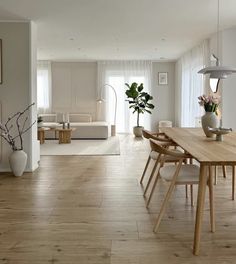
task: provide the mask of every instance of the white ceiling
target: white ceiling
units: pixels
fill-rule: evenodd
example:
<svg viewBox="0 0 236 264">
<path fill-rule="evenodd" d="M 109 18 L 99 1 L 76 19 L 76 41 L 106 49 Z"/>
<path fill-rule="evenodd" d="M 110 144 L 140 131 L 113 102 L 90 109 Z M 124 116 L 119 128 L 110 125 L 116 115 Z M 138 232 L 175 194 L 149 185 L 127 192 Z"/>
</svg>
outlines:
<svg viewBox="0 0 236 264">
<path fill-rule="evenodd" d="M 32 20 L 36 22 L 38 30 L 38 58 L 41 59 L 74 61 L 79 60 L 139 59 L 145 59 L 158 60 L 163 57 L 168 60 L 172 60 L 176 59 L 187 50 L 216 31 L 217 7 L 217 0 L 0 0 L 0 20 Z M 220 15 L 220 24 L 221 28 L 228 28 L 236 25 L 236 0 L 221 0 Z"/>
</svg>

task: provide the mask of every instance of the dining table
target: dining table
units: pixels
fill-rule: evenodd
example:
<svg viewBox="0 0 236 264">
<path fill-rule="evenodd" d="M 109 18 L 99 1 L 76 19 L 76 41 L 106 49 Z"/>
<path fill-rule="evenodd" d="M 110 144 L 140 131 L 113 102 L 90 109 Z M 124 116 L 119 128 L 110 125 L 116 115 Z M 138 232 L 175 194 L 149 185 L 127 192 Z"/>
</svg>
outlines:
<svg viewBox="0 0 236 264">
<path fill-rule="evenodd" d="M 195 223 L 194 239 L 193 244 L 193 255 L 199 255 L 200 247 L 200 243 L 202 222 L 204 209 L 205 199 L 205 195 L 209 172 L 215 166 L 219 166 L 228 165 L 232 166 L 232 173 L 235 173 L 234 167 L 236 164 L 236 132 L 232 132 L 224 136 L 222 141 L 216 141 L 215 135 L 212 137 L 206 137 L 202 129 L 200 128 L 189 128 L 170 127 L 166 128 L 162 128 L 162 132 L 168 137 L 172 140 L 184 150 L 190 154 L 200 165 L 199 185 L 198 186 L 197 203 Z M 212 223 L 212 233 L 215 229 L 214 223 Z M 214 219 L 214 216 L 211 218 Z"/>
</svg>

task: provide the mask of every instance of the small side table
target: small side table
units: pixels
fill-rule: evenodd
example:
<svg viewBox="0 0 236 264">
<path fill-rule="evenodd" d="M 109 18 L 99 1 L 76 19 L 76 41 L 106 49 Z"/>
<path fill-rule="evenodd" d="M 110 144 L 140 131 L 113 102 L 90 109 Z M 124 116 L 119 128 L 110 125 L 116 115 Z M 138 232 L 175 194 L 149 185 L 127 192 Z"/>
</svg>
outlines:
<svg viewBox="0 0 236 264">
<path fill-rule="evenodd" d="M 77 129 L 73 128 L 68 128 L 70 129 L 66 128 L 64 129 L 62 128 L 57 128 L 56 131 L 58 131 L 59 139 L 59 144 L 62 144 L 71 143 L 71 135 L 72 131 L 74 131 Z"/>
<path fill-rule="evenodd" d="M 44 127 L 38 127 L 38 139 L 40 142 L 40 144 L 44 144 L 45 140 L 45 132 L 46 130 L 50 130 L 50 128 Z"/>
</svg>

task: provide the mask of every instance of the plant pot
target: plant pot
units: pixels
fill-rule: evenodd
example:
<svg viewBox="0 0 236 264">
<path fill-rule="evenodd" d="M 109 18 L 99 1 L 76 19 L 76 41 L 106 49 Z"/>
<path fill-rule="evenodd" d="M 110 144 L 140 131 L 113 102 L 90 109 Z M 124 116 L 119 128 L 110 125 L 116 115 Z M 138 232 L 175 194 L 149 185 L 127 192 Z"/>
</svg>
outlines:
<svg viewBox="0 0 236 264">
<path fill-rule="evenodd" d="M 22 150 L 15 150 L 17 151 L 13 151 L 9 157 L 9 159 L 10 167 L 15 177 L 16 176 L 22 176 L 23 173 L 25 169 L 27 161 L 27 154 Z"/>
<path fill-rule="evenodd" d="M 135 126 L 137 127 L 133 127 L 133 133 L 135 136 L 136 137 L 142 137 L 142 130 L 145 128 L 141 126 Z"/>
<path fill-rule="evenodd" d="M 216 112 L 206 112 L 202 117 L 201 119 L 202 125 L 203 130 L 206 136 L 209 137 L 213 137 L 214 135 L 213 133 L 209 131 L 208 127 L 214 128 L 218 128 L 219 126 L 219 119 L 215 113 Z"/>
<path fill-rule="evenodd" d="M 44 127 L 43 126 L 43 122 L 38 122 L 37 124 L 38 128 Z"/>
</svg>

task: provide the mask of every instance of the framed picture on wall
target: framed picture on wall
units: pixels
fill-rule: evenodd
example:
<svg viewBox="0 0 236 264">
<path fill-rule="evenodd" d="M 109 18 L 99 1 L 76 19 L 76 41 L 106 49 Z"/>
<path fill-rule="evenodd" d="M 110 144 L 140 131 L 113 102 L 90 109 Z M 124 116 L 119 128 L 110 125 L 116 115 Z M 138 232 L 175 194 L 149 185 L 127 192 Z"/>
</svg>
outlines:
<svg viewBox="0 0 236 264">
<path fill-rule="evenodd" d="M 166 72 L 159 72 L 158 75 L 158 84 L 161 85 L 167 85 L 168 83 L 168 73 Z"/>
<path fill-rule="evenodd" d="M 0 39 L 0 84 L 2 84 L 2 39 Z"/>
</svg>

